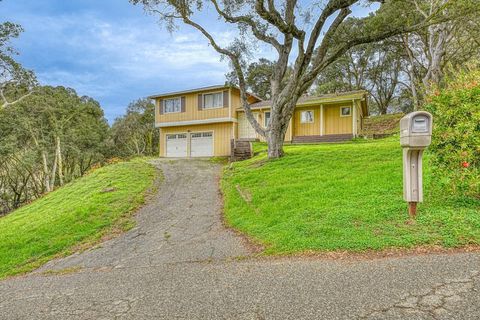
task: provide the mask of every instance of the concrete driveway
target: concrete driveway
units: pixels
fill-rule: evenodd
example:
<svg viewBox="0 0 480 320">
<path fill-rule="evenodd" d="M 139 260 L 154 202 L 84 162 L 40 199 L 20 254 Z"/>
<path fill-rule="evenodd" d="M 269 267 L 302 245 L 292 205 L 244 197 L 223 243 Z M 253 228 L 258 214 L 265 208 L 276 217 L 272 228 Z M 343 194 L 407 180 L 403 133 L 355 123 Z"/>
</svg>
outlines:
<svg viewBox="0 0 480 320">
<path fill-rule="evenodd" d="M 138 224 L 135 229 L 94 249 L 64 259 L 53 261 L 28 276 L 13 278 L 0 282 L 0 319 L 441 319 L 480 319 L 480 253 L 468 253 L 413 256 L 377 259 L 271 258 L 260 258 L 252 256 L 251 248 L 241 237 L 223 227 L 221 220 L 221 201 L 218 189 L 219 165 L 200 160 L 158 160 L 157 164 L 164 172 L 165 180 L 158 193 L 137 215 Z"/>
</svg>

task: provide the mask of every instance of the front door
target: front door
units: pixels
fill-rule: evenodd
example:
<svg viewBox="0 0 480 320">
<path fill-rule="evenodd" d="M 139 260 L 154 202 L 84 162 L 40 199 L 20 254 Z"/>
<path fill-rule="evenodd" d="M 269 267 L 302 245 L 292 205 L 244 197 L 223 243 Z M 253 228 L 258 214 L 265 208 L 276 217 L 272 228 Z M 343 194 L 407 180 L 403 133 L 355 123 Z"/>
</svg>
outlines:
<svg viewBox="0 0 480 320">
<path fill-rule="evenodd" d="M 244 112 L 242 112 L 238 114 L 238 123 L 239 139 L 256 139 L 256 132 L 254 128 L 251 125 L 246 116 Z"/>
</svg>

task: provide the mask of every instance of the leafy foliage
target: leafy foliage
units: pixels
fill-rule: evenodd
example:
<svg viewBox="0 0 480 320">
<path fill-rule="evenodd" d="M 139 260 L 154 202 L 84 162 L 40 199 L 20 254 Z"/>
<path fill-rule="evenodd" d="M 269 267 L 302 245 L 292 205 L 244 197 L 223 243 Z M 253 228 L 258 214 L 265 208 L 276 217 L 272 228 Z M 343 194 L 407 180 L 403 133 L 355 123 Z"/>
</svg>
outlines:
<svg viewBox="0 0 480 320">
<path fill-rule="evenodd" d="M 33 87 L 37 84 L 35 76 L 32 71 L 24 69 L 14 58 L 17 53 L 13 47 L 10 44 L 11 39 L 16 38 L 20 35 L 23 30 L 21 26 L 7 21 L 7 22 L 0 23 L 0 108 L 2 108 L 13 104 L 29 95 Z"/>
<path fill-rule="evenodd" d="M 56 187 L 83 175 L 92 165 L 101 161 L 109 154 L 106 143 L 108 136 L 108 125 L 103 115 L 103 111 L 98 103 L 91 98 L 78 96 L 74 90 L 69 88 L 44 86 L 37 88 L 33 94 L 11 107 L 0 110 L 0 213 L 9 211 L 40 196 L 45 192 L 51 191 Z"/>
<path fill-rule="evenodd" d="M 150 99 L 140 99 L 128 105 L 126 115 L 116 119 L 111 129 L 111 136 L 115 155 L 125 157 L 144 155 L 152 156 L 158 154 L 159 131 L 154 127 L 155 117 L 155 106 Z"/>
<path fill-rule="evenodd" d="M 434 121 L 433 141 L 430 149 L 434 155 L 431 160 L 434 167 L 434 174 L 441 187 L 459 194 L 480 198 L 480 70 L 474 70 L 466 72 L 462 72 L 454 79 L 449 82 L 446 88 L 436 92 L 428 97 L 428 103 L 424 108 L 432 113 Z"/>
</svg>

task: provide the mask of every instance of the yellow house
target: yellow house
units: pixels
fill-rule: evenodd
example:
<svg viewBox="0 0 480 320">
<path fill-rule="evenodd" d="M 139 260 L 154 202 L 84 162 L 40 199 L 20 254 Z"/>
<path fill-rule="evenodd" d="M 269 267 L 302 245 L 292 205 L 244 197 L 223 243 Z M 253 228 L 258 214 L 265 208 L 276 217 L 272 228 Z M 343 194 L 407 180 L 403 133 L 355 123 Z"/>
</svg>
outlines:
<svg viewBox="0 0 480 320">
<path fill-rule="evenodd" d="M 231 86 L 218 85 L 195 89 L 156 95 L 148 97 L 155 100 L 155 125 L 160 131 L 160 157 L 194 157 L 227 156 L 231 154 L 231 140 L 261 140 L 246 118 L 241 104 L 239 88 Z M 299 100 L 287 131 L 285 139 L 286 143 L 304 143 L 327 142 L 352 139 L 357 136 L 363 125 L 363 119 L 368 113 L 366 91 L 355 91 L 338 94 L 330 94 L 313 97 L 304 97 Z M 248 99 L 255 117 L 261 125 L 267 126 L 270 116 L 270 101 L 263 101 L 253 94 L 249 94 Z"/>
</svg>

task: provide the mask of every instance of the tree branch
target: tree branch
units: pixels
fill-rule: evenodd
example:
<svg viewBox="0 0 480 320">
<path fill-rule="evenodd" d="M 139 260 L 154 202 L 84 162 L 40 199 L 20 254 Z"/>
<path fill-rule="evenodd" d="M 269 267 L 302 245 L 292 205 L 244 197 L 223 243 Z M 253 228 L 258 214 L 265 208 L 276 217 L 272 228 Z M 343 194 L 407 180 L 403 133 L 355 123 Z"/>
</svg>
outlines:
<svg viewBox="0 0 480 320">
<path fill-rule="evenodd" d="M 265 9 L 264 0 L 257 0 L 255 5 L 255 9 L 259 16 L 277 28 L 281 32 L 284 34 L 290 34 L 297 39 L 301 39 L 305 37 L 305 32 L 297 27 L 293 22 L 289 23 L 283 20 L 280 14 L 275 8 L 273 0 L 268 0 L 269 10 Z"/>
<path fill-rule="evenodd" d="M 256 38 L 267 43 L 272 45 L 279 53 L 282 49 L 280 44 L 277 39 L 272 36 L 267 35 L 264 31 L 259 29 L 256 21 L 252 17 L 248 16 L 233 16 L 228 14 L 220 8 L 219 3 L 215 0 L 211 0 L 218 14 L 224 18 L 227 22 L 232 23 L 242 23 L 246 24 L 250 27 L 252 32 Z"/>
<path fill-rule="evenodd" d="M 316 62 L 311 71 L 305 74 L 303 80 L 306 85 L 310 85 L 317 75 L 322 70 L 348 51 L 350 49 L 358 45 L 380 41 L 397 35 L 408 33 L 431 26 L 442 21 L 432 21 L 437 15 L 447 4 L 445 4 L 439 8 L 429 17 L 422 22 L 409 27 L 405 26 L 396 29 L 351 39 L 347 41 L 325 59 L 314 61 Z M 445 19 L 443 20 L 447 21 L 450 19 Z"/>
<path fill-rule="evenodd" d="M 344 0 L 340 1 L 336 0 L 330 0 L 330 1 L 325 8 L 315 24 L 314 28 L 312 30 L 307 48 L 305 52 L 307 56 L 312 54 L 315 48 L 316 43 L 322 30 L 325 23 L 328 18 L 339 9 L 345 9 L 359 1 L 357 0 Z"/>
<path fill-rule="evenodd" d="M 197 23 L 191 20 L 186 14 L 181 11 L 177 9 L 181 15 L 184 23 L 189 25 L 200 31 L 209 41 L 213 48 L 218 52 L 224 55 L 229 57 L 237 74 L 239 82 L 240 93 L 243 107 L 247 118 L 257 132 L 265 138 L 265 130 L 263 129 L 255 118 L 251 110 L 251 108 L 247 100 L 247 93 L 245 80 L 243 72 L 241 66 L 240 60 L 237 54 L 231 51 L 226 49 L 219 46 L 211 35 L 201 26 Z"/>
<path fill-rule="evenodd" d="M 28 93 L 13 101 L 9 102 L 6 98 L 4 94 L 3 88 L 1 88 L 0 91 L 0 97 L 2 98 L 3 102 L 1 106 L 1 108 L 5 108 L 20 102 L 34 93 L 34 90 L 30 90 Z"/>
</svg>

